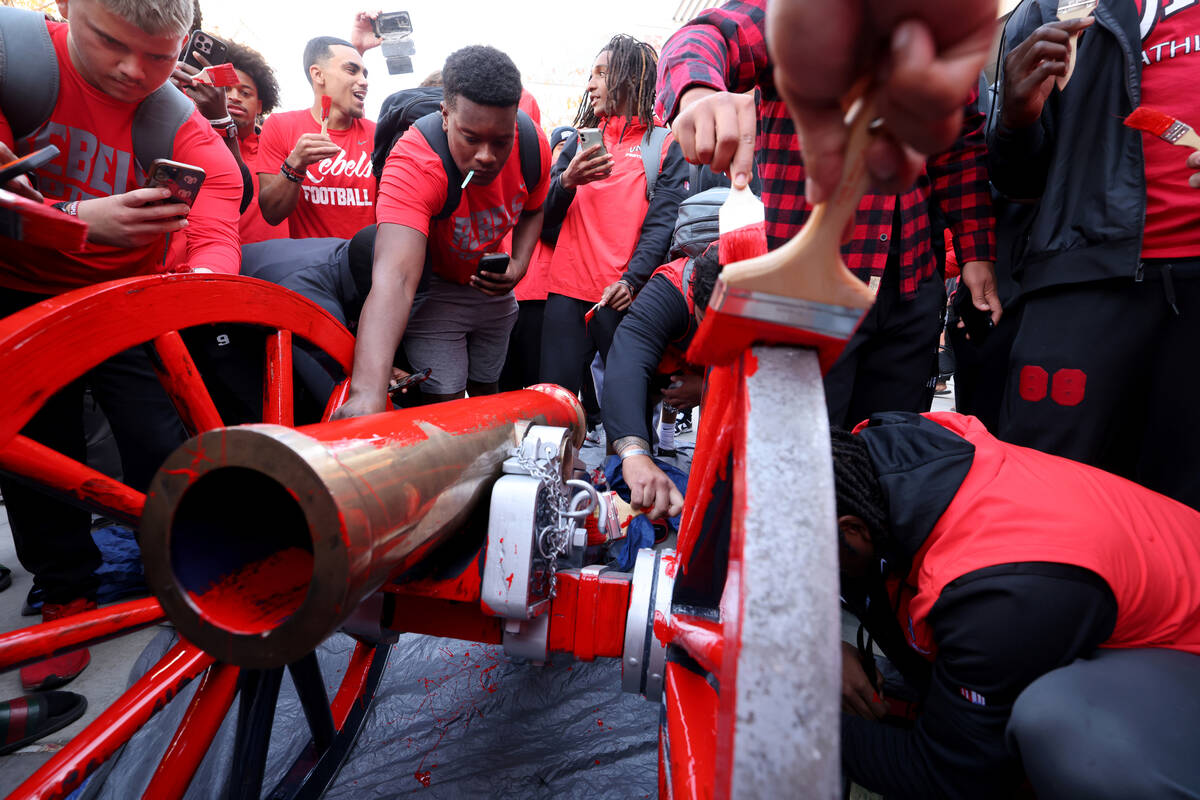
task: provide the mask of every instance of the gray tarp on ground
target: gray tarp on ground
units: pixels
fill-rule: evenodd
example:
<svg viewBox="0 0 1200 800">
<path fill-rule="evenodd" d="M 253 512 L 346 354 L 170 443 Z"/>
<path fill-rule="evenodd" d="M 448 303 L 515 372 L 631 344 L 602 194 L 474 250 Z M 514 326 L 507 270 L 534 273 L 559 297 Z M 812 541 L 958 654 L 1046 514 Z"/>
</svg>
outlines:
<svg viewBox="0 0 1200 800">
<path fill-rule="evenodd" d="M 615 658 L 586 664 L 562 657 L 543 667 L 512 661 L 500 647 L 407 634 L 394 647 L 364 730 L 326 798 L 387 798 L 410 794 L 431 798 L 646 798 L 656 796 L 658 706 L 620 689 L 620 664 Z M 141 796 L 194 691 L 195 681 L 134 737 L 115 761 L 97 796 L 106 800 L 122 800 Z M 308 728 L 289 676 L 285 675 L 273 731 L 264 787 L 272 788 L 308 740 Z M 218 798 L 230 766 L 237 704 L 236 700 L 186 798 Z M 354 642 L 338 634 L 318 650 L 330 697 L 335 692 Z M 143 674 L 174 641 L 174 630 L 164 629 L 136 661 L 130 678 Z"/>
</svg>

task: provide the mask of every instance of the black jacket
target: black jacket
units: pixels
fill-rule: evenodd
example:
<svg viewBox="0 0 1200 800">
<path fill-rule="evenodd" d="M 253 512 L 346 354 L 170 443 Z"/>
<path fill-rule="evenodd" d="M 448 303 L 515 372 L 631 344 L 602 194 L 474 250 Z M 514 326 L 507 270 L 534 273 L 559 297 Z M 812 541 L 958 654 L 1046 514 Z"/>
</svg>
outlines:
<svg viewBox="0 0 1200 800">
<path fill-rule="evenodd" d="M 891 800 L 946 798 L 1009 798 L 1021 778 L 1019 762 L 1006 745 L 1005 731 L 1015 698 L 1037 677 L 1087 654 L 1111 636 L 1118 612 L 1112 591 L 1096 573 L 1073 565 L 1030 562 L 998 565 L 966 573 L 946 586 L 928 616 L 938 651 L 932 666 L 909 647 L 882 580 L 867 581 L 865 593 L 843 581 L 843 595 L 888 657 L 922 697 L 922 713 L 914 729 L 906 730 L 842 714 L 842 757 L 848 777 Z M 907 575 L 913 558 L 954 498 L 974 461 L 975 445 L 934 422 L 912 413 L 875 414 L 862 433 L 888 505 L 888 527 L 892 538 L 882 564 L 887 573 Z"/>
<path fill-rule="evenodd" d="M 1024 130 L 1008 130 L 1000 119 L 1004 96 L 1000 97 L 988 128 L 989 170 L 993 185 L 1008 198 L 1035 201 L 1037 211 L 1017 246 L 1015 276 L 1025 293 L 1050 286 L 1119 277 L 1134 278 L 1140 260 L 1146 203 L 1142 134 L 1123 125 L 1123 119 L 1140 104 L 1141 44 L 1137 6 L 1128 0 L 1101 0 L 1094 13 L 1097 22 L 1080 36 L 1074 75 L 1063 93 L 1053 88 L 1038 122 Z M 1025 0 L 1011 16 L 1005 28 L 1004 57 L 1039 27 L 1056 19 L 1057 0 Z"/>
</svg>

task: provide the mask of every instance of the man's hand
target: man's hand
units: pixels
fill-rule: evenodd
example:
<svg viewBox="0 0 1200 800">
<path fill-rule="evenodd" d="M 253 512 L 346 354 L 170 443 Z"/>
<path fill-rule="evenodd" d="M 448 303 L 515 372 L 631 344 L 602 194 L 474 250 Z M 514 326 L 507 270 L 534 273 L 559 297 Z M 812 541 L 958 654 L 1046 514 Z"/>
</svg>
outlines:
<svg viewBox="0 0 1200 800">
<path fill-rule="evenodd" d="M 878 112 L 886 120 L 888 135 L 878 136 L 867 150 L 867 167 L 879 190 L 890 192 L 906 189 L 924 164 L 919 153 L 936 153 L 950 146 L 960 131 L 963 107 L 989 54 L 997 18 L 997 0 L 846 0 L 833 4 L 820 0 L 774 0 L 767 8 L 767 38 L 775 65 L 775 83 L 795 119 L 806 169 L 806 193 L 810 202 L 823 202 L 840 182 L 847 131 L 840 102 L 860 78 L 873 74 L 878 85 Z"/>
<path fill-rule="evenodd" d="M 327 158 L 334 158 L 341 152 L 341 148 L 333 142 L 327 134 L 311 133 L 306 133 L 301 135 L 293 149 L 286 160 L 289 166 L 299 172 L 303 172 L 311 165 L 319 162 Z"/>
<path fill-rule="evenodd" d="M 887 705 L 882 699 L 882 676 L 877 674 L 877 684 L 873 686 L 862 666 L 857 648 L 846 642 L 842 642 L 842 711 L 868 720 L 877 721 L 883 719 L 887 711 Z"/>
<path fill-rule="evenodd" d="M 372 12 L 361 11 L 356 14 L 349 41 L 362 56 L 368 50 L 378 46 L 382 43 L 382 38 L 376 35 L 374 29 L 374 21 L 382 14 L 381 10 L 376 10 Z"/>
<path fill-rule="evenodd" d="M 648 456 L 636 455 L 622 460 L 622 472 L 624 479 L 630 490 L 630 502 L 634 509 L 646 509 L 646 516 L 651 519 L 676 516 L 682 511 L 684 498 L 670 479 Z"/>
<path fill-rule="evenodd" d="M 355 392 L 352 387 L 350 394 L 345 403 L 336 409 L 331 416 L 331 420 L 344 419 L 380 413 L 386 410 L 386 396 L 381 392 L 376 396 L 368 396 L 368 393 Z"/>
<path fill-rule="evenodd" d="M 178 62 L 170 80 L 194 102 L 201 113 L 208 120 L 222 119 L 228 115 L 226 89 L 213 86 L 209 83 L 195 80 L 194 76 L 201 71 L 188 63 Z M 205 67 L 211 65 L 203 55 L 196 53 L 195 57 Z"/>
<path fill-rule="evenodd" d="M 1006 56 L 1001 115 L 1001 123 L 1011 130 L 1025 129 L 1035 123 L 1040 116 L 1045 102 L 1054 87 L 1056 77 L 1067 75 L 1070 36 L 1092 25 L 1095 18 L 1090 16 L 1082 19 L 1052 22 L 1041 26 Z"/>
<path fill-rule="evenodd" d="M 685 411 L 699 405 L 702 397 L 703 387 L 703 376 L 695 373 L 671 374 L 671 386 L 661 392 L 663 401 L 676 410 Z"/>
<path fill-rule="evenodd" d="M 614 161 L 610 153 L 598 154 L 602 146 L 598 144 L 590 147 L 585 150 L 578 151 L 567 167 L 560 176 L 560 182 L 564 189 L 572 190 L 589 183 L 607 178 L 612 173 Z"/>
<path fill-rule="evenodd" d="M 679 100 L 680 112 L 672 124 L 671 128 L 686 160 L 692 163 L 708 165 L 715 173 L 729 173 L 735 188 L 746 188 L 752 175 L 756 141 L 757 112 L 752 95 L 716 91 L 710 87 L 695 86 L 685 91 Z"/>
<path fill-rule="evenodd" d="M 139 247 L 154 241 L 157 237 L 183 229 L 188 225 L 187 216 L 191 210 L 188 205 L 176 202 L 164 203 L 172 194 L 167 188 L 144 188 L 113 196 L 82 201 L 78 207 L 78 216 L 89 225 L 87 238 L 89 242 L 125 248 Z"/>
<path fill-rule="evenodd" d="M 524 276 L 528 265 L 519 265 L 514 259 L 510 261 L 505 273 L 477 272 L 470 278 L 470 285 L 485 294 L 492 296 L 500 296 L 512 291 L 515 286 Z"/>
<path fill-rule="evenodd" d="M 28 177 L 23 174 L 7 182 L 3 188 L 35 202 L 42 203 L 44 199 L 40 192 L 34 189 Z M 2 142 L 0 142 L 0 167 L 18 159 L 15 153 Z"/>
<path fill-rule="evenodd" d="M 979 310 L 989 312 L 992 320 L 993 325 L 998 324 L 1002 314 L 1002 308 L 997 292 L 994 263 L 986 261 L 973 261 L 963 264 L 960 270 L 961 274 L 961 282 L 969 289 L 974 307 Z"/>
<path fill-rule="evenodd" d="M 1187 160 L 1187 166 L 1191 169 L 1200 170 L 1200 151 L 1191 154 Z M 1196 189 L 1200 189 L 1200 172 L 1196 172 L 1190 176 L 1188 182 L 1190 187 Z"/>
<path fill-rule="evenodd" d="M 605 288 L 599 306 L 608 307 L 618 312 L 623 312 L 629 308 L 633 301 L 633 292 L 627 283 L 619 280 Z"/>
</svg>

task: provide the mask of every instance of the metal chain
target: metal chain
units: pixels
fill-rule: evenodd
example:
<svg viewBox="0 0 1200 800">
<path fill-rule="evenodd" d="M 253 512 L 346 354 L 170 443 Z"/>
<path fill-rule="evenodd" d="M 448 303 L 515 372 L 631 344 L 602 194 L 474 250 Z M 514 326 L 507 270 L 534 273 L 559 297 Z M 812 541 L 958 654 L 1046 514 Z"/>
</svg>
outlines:
<svg viewBox="0 0 1200 800">
<path fill-rule="evenodd" d="M 569 514 L 570 499 L 562 477 L 562 465 L 557 448 L 550 444 L 543 444 L 539 453 L 533 458 L 524 455 L 521 448 L 516 448 L 512 453 L 518 464 L 536 478 L 549 501 L 554 521 L 542 527 L 537 536 L 537 542 L 540 553 L 548 561 L 549 597 L 556 597 L 558 557 L 567 551 L 576 522 Z"/>
</svg>

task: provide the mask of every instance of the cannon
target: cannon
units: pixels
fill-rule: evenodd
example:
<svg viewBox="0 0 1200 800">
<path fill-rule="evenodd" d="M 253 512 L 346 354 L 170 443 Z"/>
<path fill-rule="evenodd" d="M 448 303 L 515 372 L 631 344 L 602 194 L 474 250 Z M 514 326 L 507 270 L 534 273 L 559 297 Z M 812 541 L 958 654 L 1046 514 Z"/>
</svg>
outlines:
<svg viewBox="0 0 1200 800">
<path fill-rule="evenodd" d="M 19 787 L 12 797 L 64 797 L 188 682 L 200 680 L 181 723 L 144 793 L 149 797 L 182 797 L 222 720 L 239 699 L 230 797 L 317 797 L 330 785 L 360 730 L 396 634 L 407 632 L 493 643 L 536 664 L 555 653 L 622 660 L 622 687 L 661 705 L 659 792 L 661 797 L 835 797 L 838 787 L 838 658 L 833 490 L 823 396 L 815 352 L 797 348 L 757 348 L 711 375 L 677 548 L 640 551 L 630 574 L 589 562 L 589 546 L 622 535 L 610 501 L 579 481 L 576 463 L 584 421 L 575 397 L 550 386 L 355 419 L 294 426 L 291 346 L 303 340 L 349 371 L 354 339 L 325 312 L 286 290 L 246 278 L 183 274 L 131 279 L 78 290 L 0 321 L 0 372 L 23 377 L 0 400 L 0 468 L 95 511 L 138 526 L 147 578 L 155 596 L 0 635 L 0 667 L 5 669 L 171 619 L 182 640 L 91 725 Z M 193 437 L 165 461 L 146 496 L 23 437 L 18 433 L 46 397 L 112 354 L 143 343 L 157 355 L 163 382 Z M 227 426 L 179 331 L 219 323 L 253 324 L 264 331 L 261 422 Z M 296 682 L 311 738 L 279 786 L 262 787 L 267 738 L 283 670 Z M 330 699 L 312 650 L 339 629 L 357 641 L 338 689 Z"/>
</svg>

